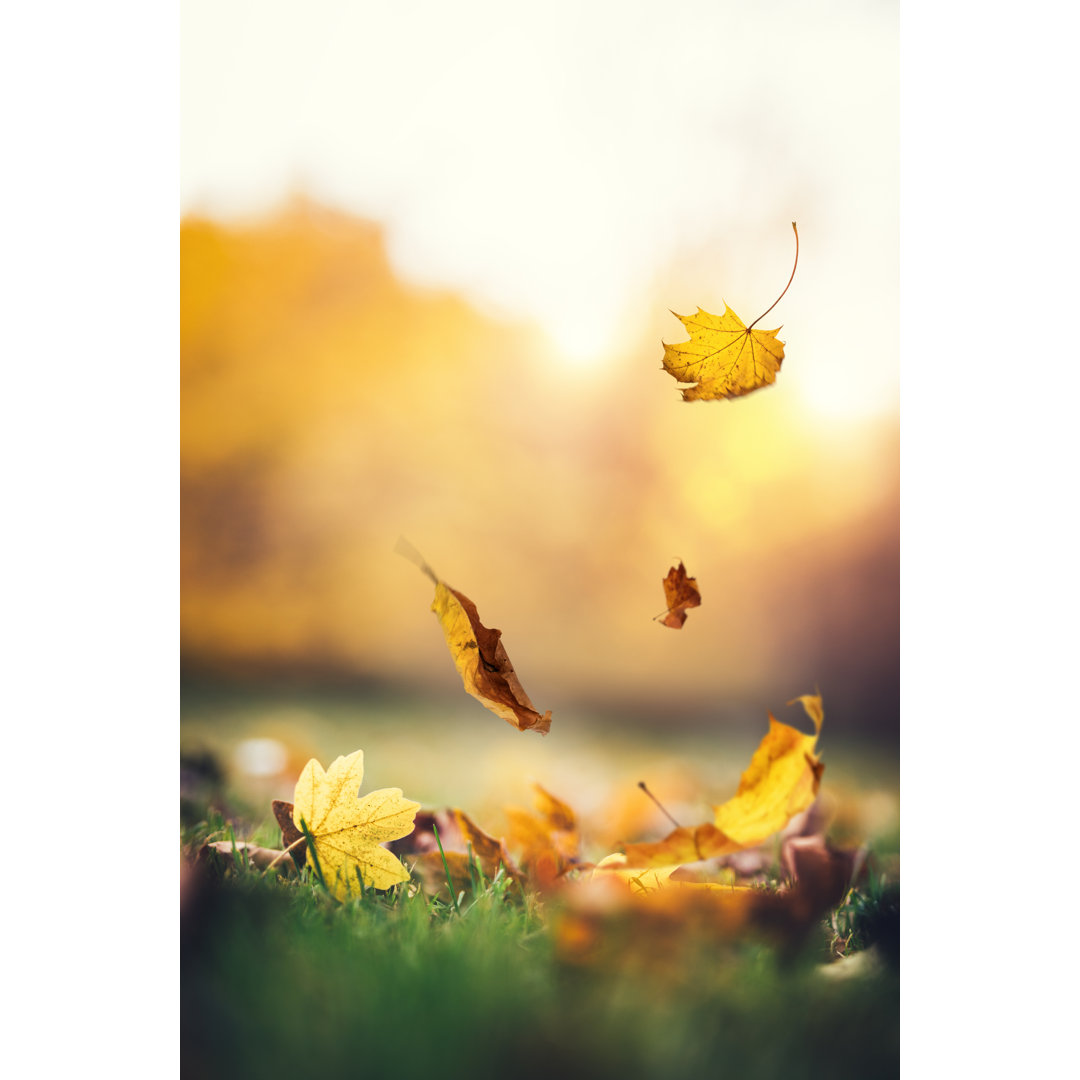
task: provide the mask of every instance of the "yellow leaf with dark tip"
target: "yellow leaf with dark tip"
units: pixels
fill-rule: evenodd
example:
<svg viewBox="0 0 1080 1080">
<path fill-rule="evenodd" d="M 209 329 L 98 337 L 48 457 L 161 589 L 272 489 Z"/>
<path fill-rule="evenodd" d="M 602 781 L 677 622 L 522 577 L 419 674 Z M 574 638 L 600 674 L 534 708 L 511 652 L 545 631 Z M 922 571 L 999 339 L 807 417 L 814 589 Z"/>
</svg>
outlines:
<svg viewBox="0 0 1080 1080">
<path fill-rule="evenodd" d="M 524 690 L 502 643 L 500 630 L 484 627 L 480 621 L 476 607 L 465 595 L 437 580 L 432 608 L 440 623 L 454 662 L 466 691 L 495 713 L 520 730 L 533 730 L 546 735 L 552 722 L 550 711 L 540 714 Z"/>
<path fill-rule="evenodd" d="M 714 825 L 741 847 L 755 846 L 785 827 L 793 816 L 808 808 L 816 797 L 823 768 L 815 752 L 823 718 L 820 696 L 805 695 L 788 703 L 801 702 L 815 724 L 815 734 L 808 735 L 769 716 L 770 727 L 742 776 L 735 796 L 715 809 Z"/>
<path fill-rule="evenodd" d="M 692 827 L 678 827 L 659 842 L 625 845 L 626 868 L 655 867 L 688 864 L 755 846 L 785 827 L 795 815 L 809 808 L 816 797 L 824 767 L 815 752 L 824 716 L 821 695 L 803 695 L 787 704 L 801 703 L 815 725 L 815 734 L 808 735 L 769 716 L 770 726 L 743 774 L 735 796 L 715 809 L 714 822 Z"/>
<path fill-rule="evenodd" d="M 380 845 L 384 842 L 401 838 L 412 832 L 419 803 L 405 799 L 400 788 L 380 789 L 360 798 L 359 791 L 363 776 L 363 752 L 359 750 L 346 757 L 338 757 L 326 772 L 315 758 L 308 762 L 296 784 L 292 820 L 314 842 L 307 845 L 307 864 L 317 871 L 334 896 L 342 901 L 362 894 L 363 888 L 386 889 L 397 883 L 409 880 L 409 874 L 398 858 Z"/>
</svg>

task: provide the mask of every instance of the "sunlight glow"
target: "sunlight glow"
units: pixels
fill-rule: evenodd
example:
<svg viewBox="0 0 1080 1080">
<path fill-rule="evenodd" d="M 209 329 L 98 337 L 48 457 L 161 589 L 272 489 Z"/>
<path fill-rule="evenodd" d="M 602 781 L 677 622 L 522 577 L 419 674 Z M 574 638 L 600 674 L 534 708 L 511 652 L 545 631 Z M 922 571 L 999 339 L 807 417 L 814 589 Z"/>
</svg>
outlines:
<svg viewBox="0 0 1080 1080">
<path fill-rule="evenodd" d="M 875 417 L 895 414 L 899 408 L 899 390 L 865 381 L 858 382 L 851 379 L 843 369 L 824 370 L 816 380 L 803 380 L 799 387 L 799 396 L 810 410 L 819 418 L 838 421 L 856 421 Z"/>
<path fill-rule="evenodd" d="M 562 360 L 567 367 L 577 370 L 594 369 L 605 365 L 611 358 L 611 323 L 605 321 L 595 312 L 575 312 L 571 310 L 549 320 L 545 327 L 555 347 L 557 359 Z"/>
<path fill-rule="evenodd" d="M 416 284 L 454 290 L 476 304 L 541 324 L 578 370 L 600 364 L 627 307 L 707 305 L 710 296 L 775 296 L 788 260 L 788 221 L 799 220 L 804 262 L 778 321 L 792 325 L 795 299 L 831 311 L 867 287 L 865 318 L 879 328 L 894 299 L 898 194 L 896 30 L 893 7 L 837 0 L 827 21 L 811 6 L 783 2 L 759 15 L 700 0 L 668 12 L 647 4 L 514 6 L 481 0 L 451 6 L 426 0 L 398 7 L 315 0 L 301 7 L 279 0 L 248 4 L 193 0 L 182 6 L 182 209 L 226 218 L 267 212 L 296 191 L 384 226 L 395 271 Z M 813 392 L 822 407 L 843 411 L 861 406 L 834 388 Z M 680 268 L 696 283 L 685 303 L 662 285 Z M 762 81 L 757 42 L 770 41 L 770 78 Z M 891 369 L 895 352 L 869 358 Z M 724 63 L 716 64 L 716 46 L 724 41 Z"/>
</svg>

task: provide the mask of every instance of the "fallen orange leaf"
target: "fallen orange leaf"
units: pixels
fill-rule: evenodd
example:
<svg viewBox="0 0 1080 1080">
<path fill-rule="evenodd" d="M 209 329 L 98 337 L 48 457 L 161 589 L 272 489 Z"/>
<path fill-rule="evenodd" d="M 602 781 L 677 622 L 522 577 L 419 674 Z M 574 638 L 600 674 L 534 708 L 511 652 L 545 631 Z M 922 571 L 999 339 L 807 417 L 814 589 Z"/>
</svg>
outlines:
<svg viewBox="0 0 1080 1080">
<path fill-rule="evenodd" d="M 607 966 L 620 969 L 639 967 L 659 974 L 667 969 L 678 975 L 683 957 L 702 948 L 741 940 L 748 931 L 771 940 L 789 954 L 796 952 L 821 925 L 822 916 L 841 902 L 851 883 L 859 852 L 832 850 L 820 837 L 791 843 L 785 857 L 791 879 L 774 889 L 707 881 L 681 881 L 671 868 L 629 869 L 623 856 L 607 856 L 592 875 L 565 888 L 555 918 L 553 939 L 560 959 L 576 964 Z"/>
<path fill-rule="evenodd" d="M 445 851 L 441 853 L 437 850 L 422 853 L 409 860 L 412 873 L 418 879 L 425 893 L 432 897 L 437 897 L 451 902 L 463 892 L 468 893 L 472 890 L 473 876 L 467 854 L 459 851 Z M 453 890 L 451 894 L 447 877 L 448 868 Z"/>
<path fill-rule="evenodd" d="M 519 863 L 537 886 L 543 889 L 552 885 L 570 869 L 579 866 L 580 837 L 575 814 L 571 807 L 534 782 L 534 804 L 538 812 L 534 813 L 515 807 L 506 807 L 505 811 L 509 824 L 509 842 L 519 853 Z"/>
<path fill-rule="evenodd" d="M 523 876 L 507 852 L 503 841 L 485 832 L 461 809 L 448 809 L 435 811 L 422 811 L 416 815 L 416 829 L 409 836 L 390 845 L 394 854 L 405 857 L 427 893 L 434 896 L 447 893 L 447 867 L 450 872 L 455 896 L 463 890 L 469 893 L 480 875 L 485 882 L 494 881 L 501 868 L 506 878 L 520 886 Z"/>
<path fill-rule="evenodd" d="M 493 881 L 501 867 L 507 875 L 511 880 L 521 883 L 521 874 L 507 852 L 504 842 L 485 832 L 462 811 L 455 809 L 454 814 L 464 842 L 471 849 L 473 857 L 476 858 L 487 881 Z"/>
</svg>

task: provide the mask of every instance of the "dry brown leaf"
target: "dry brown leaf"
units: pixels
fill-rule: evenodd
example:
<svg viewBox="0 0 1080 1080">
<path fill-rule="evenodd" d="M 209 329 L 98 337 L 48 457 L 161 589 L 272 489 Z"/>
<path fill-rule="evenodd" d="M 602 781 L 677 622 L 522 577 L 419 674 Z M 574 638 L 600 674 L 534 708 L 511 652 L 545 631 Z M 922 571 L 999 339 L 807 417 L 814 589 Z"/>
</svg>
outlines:
<svg viewBox="0 0 1080 1080">
<path fill-rule="evenodd" d="M 493 881 L 501 869 L 511 881 L 520 885 L 523 877 L 507 852 L 503 842 L 484 831 L 461 810 L 422 812 L 417 815 L 419 836 L 406 838 L 414 841 L 414 846 L 408 850 L 401 841 L 401 847 L 391 847 L 398 854 L 405 855 L 427 894 L 449 899 L 445 868 L 450 870 L 455 896 L 462 891 L 470 892 L 477 876 L 488 882 Z M 437 824 L 441 853 L 436 843 L 432 823 Z M 470 869 L 470 857 L 474 860 L 475 869 Z"/>
<path fill-rule="evenodd" d="M 293 804 L 280 800 L 272 800 L 272 810 L 282 833 L 283 845 L 289 852 L 298 869 L 302 868 L 306 860 L 306 840 L 303 833 L 297 828 L 293 820 Z"/>
<path fill-rule="evenodd" d="M 294 869 L 293 863 L 287 857 L 283 850 L 266 848 L 247 842 L 217 841 L 204 844 L 196 859 L 203 860 L 220 856 L 230 861 L 236 856 L 247 859 L 253 866 L 264 870 L 274 866 L 287 871 Z"/>
<path fill-rule="evenodd" d="M 509 838 L 511 846 L 520 851 L 520 861 L 523 867 L 535 864 L 541 856 L 552 855 L 560 866 L 560 872 L 569 867 L 578 856 L 580 848 L 580 838 L 574 812 L 566 803 L 551 794 L 538 784 L 533 783 L 535 813 L 516 807 L 507 807 L 505 811 L 510 824 Z"/>
<path fill-rule="evenodd" d="M 386 845 L 391 852 L 400 856 L 413 856 L 433 851 L 437 852 L 440 842 L 445 850 L 465 851 L 465 846 L 453 812 L 447 808 L 433 811 L 417 811 L 414 831 L 402 838 L 395 839 Z M 439 835 L 436 839 L 436 828 Z"/>
<path fill-rule="evenodd" d="M 695 578 L 689 578 L 681 559 L 677 567 L 672 567 L 662 582 L 668 611 L 659 621 L 671 628 L 681 628 L 686 621 L 688 608 L 700 606 L 701 598 Z"/>
</svg>

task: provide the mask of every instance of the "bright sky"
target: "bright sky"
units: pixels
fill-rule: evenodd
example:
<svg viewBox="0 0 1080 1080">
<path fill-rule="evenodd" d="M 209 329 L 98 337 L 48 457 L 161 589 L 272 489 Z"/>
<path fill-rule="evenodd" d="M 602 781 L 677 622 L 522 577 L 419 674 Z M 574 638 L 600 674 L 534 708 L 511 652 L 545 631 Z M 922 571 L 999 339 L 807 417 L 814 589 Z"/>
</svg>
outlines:
<svg viewBox="0 0 1080 1080">
<path fill-rule="evenodd" d="M 899 36 L 896 0 L 635 2 L 512 4 L 467 0 L 394 4 L 340 0 L 187 0 L 182 6 L 182 210 L 229 218 L 259 215 L 298 191 L 385 225 L 395 269 L 411 282 L 458 290 L 490 313 L 537 320 L 581 371 L 655 325 L 657 312 L 733 308 L 748 322 L 768 308 L 788 280 L 794 248 L 790 222 L 798 220 L 803 251 L 793 288 L 763 326 L 784 326 L 789 358 L 784 380 L 819 412 L 854 420 L 894 411 L 898 403 Z M 684 336 L 672 318 L 667 341 Z"/>
</svg>

